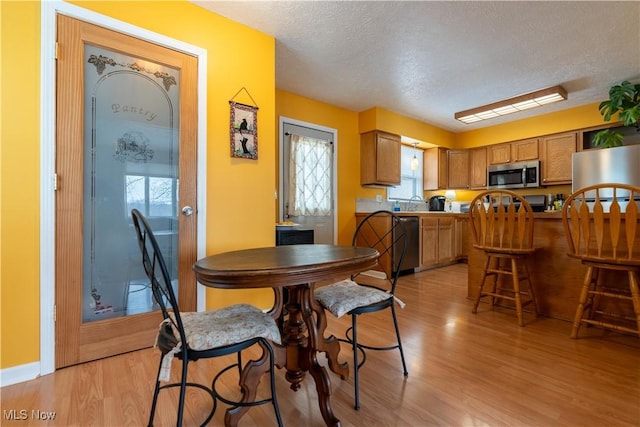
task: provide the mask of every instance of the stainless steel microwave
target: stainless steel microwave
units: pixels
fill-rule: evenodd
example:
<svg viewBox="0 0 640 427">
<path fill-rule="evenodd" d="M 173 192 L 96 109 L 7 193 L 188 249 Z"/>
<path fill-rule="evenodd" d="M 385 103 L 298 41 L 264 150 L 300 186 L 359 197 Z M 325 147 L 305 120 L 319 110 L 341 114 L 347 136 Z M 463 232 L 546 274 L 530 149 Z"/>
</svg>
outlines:
<svg viewBox="0 0 640 427">
<path fill-rule="evenodd" d="M 532 161 L 512 163 L 488 166 L 487 171 L 487 183 L 489 189 L 531 188 L 539 187 L 540 183 L 540 160 Z"/>
</svg>

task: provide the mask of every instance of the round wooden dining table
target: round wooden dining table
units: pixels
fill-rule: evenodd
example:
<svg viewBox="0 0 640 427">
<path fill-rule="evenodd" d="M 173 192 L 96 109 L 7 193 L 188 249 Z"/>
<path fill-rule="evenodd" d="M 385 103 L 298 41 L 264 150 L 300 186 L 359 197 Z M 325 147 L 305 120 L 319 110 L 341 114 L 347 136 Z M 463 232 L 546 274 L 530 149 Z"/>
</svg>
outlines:
<svg viewBox="0 0 640 427">
<path fill-rule="evenodd" d="M 198 281 L 208 287 L 227 289 L 271 288 L 274 292 L 274 305 L 270 312 L 282 330 L 283 346 L 275 346 L 276 367 L 286 368 L 285 378 L 291 383 L 291 389 L 297 392 L 308 371 L 315 382 L 321 414 L 327 426 L 340 426 L 340 422 L 333 413 L 330 402 L 331 390 L 330 380 L 326 369 L 318 363 L 317 354 L 324 351 L 328 360 L 329 368 L 343 379 L 348 378 L 348 365 L 337 361 L 340 346 L 335 336 L 323 337 L 327 322 L 325 312 L 315 299 L 314 288 L 315 283 L 346 279 L 351 275 L 373 268 L 377 265 L 378 251 L 373 248 L 319 244 L 306 244 L 245 249 L 212 255 L 198 260 L 193 267 Z M 243 377 L 246 392 L 244 396 L 246 400 L 254 399 L 260 377 L 268 370 L 267 352 L 263 351 L 262 357 L 247 364 Z M 225 424 L 234 427 L 249 408 L 240 407 L 226 410 Z"/>
</svg>

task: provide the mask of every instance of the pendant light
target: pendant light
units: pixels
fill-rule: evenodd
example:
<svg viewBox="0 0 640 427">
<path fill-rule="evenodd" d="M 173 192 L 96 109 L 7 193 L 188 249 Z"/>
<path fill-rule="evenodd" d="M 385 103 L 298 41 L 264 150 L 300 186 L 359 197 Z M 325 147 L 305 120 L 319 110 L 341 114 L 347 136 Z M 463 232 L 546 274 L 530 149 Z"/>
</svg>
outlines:
<svg viewBox="0 0 640 427">
<path fill-rule="evenodd" d="M 416 147 L 418 143 L 417 142 L 413 142 L 412 144 L 414 149 L 414 155 L 411 161 L 410 167 L 412 171 L 416 171 L 417 170 L 419 166 L 419 162 L 416 155 Z"/>
</svg>

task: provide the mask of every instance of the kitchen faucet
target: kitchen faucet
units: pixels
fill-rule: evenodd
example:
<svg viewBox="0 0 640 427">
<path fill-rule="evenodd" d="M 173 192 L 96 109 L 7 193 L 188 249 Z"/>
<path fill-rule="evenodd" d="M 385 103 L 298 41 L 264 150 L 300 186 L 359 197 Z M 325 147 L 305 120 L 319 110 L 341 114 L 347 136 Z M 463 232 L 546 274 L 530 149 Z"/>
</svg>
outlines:
<svg viewBox="0 0 640 427">
<path fill-rule="evenodd" d="M 418 195 L 413 195 L 409 200 L 408 206 L 407 207 L 407 211 L 415 211 L 417 210 L 417 206 L 415 202 L 416 201 L 423 201 L 422 197 Z"/>
</svg>

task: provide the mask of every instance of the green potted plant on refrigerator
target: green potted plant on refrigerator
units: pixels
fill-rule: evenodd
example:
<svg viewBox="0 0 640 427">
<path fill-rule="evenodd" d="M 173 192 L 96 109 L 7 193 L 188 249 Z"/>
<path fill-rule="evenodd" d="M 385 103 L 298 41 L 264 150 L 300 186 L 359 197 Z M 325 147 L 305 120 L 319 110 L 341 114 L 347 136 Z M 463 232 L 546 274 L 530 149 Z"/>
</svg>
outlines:
<svg viewBox="0 0 640 427">
<path fill-rule="evenodd" d="M 604 101 L 599 104 L 599 110 L 605 121 L 610 121 L 613 116 L 617 114 L 618 119 L 621 121 L 623 126 L 635 126 L 640 132 L 640 84 L 633 84 L 628 81 L 623 81 L 621 84 L 612 86 L 609 91 L 609 99 Z M 623 134 L 611 128 L 598 131 L 594 137 L 593 145 L 597 147 L 604 148 L 614 147 L 623 145 Z"/>
</svg>

